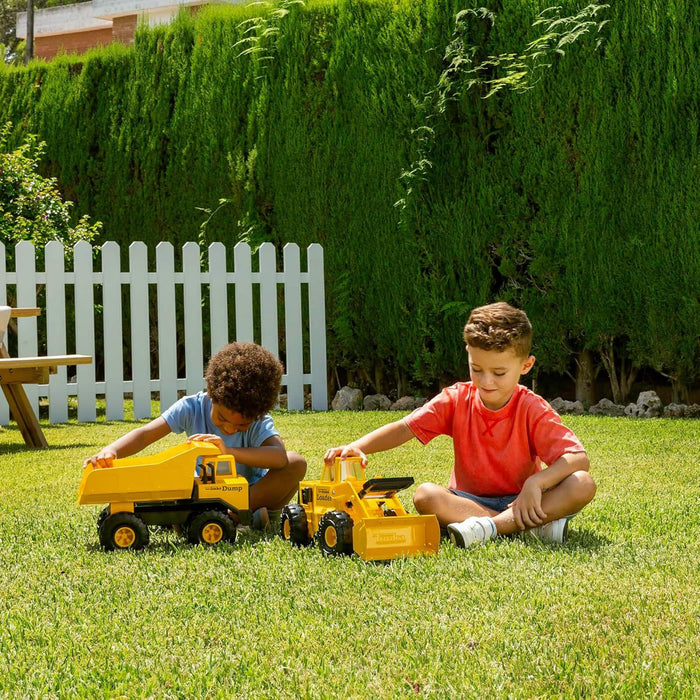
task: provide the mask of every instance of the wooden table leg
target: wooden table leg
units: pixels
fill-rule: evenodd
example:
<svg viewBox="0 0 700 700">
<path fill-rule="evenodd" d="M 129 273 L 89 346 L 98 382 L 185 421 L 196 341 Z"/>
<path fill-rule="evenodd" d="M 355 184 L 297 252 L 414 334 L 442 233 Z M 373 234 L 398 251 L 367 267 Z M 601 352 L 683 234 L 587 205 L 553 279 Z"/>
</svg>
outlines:
<svg viewBox="0 0 700 700">
<path fill-rule="evenodd" d="M 11 415 L 17 423 L 27 446 L 34 449 L 39 448 L 47 448 L 48 444 L 36 416 L 33 411 L 23 386 L 20 382 L 10 384 L 2 384 L 2 389 L 10 408 Z"/>
</svg>

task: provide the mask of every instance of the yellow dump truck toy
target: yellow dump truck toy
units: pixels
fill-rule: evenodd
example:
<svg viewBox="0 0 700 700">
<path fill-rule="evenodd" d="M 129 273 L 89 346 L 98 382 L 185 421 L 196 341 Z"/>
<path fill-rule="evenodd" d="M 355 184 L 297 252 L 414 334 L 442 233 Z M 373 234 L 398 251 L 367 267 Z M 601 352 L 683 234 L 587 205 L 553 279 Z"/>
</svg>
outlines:
<svg viewBox="0 0 700 700">
<path fill-rule="evenodd" d="M 440 534 L 438 521 L 434 515 L 408 515 L 396 493 L 413 484 L 413 477 L 384 478 L 377 477 L 366 480 L 364 467 L 359 458 L 336 459 L 334 463 L 325 465 L 319 481 L 304 481 L 300 482 L 298 503 L 285 506 L 282 512 L 280 523 L 282 538 L 296 546 L 303 546 L 311 543 L 314 538 L 322 552 L 328 555 L 357 553 L 364 560 L 383 560 L 426 553 L 435 554 L 438 550 Z"/>
<path fill-rule="evenodd" d="M 96 468 L 91 465 L 85 467 L 78 493 L 78 504 L 106 504 L 97 521 L 100 542 L 105 549 L 141 549 L 149 543 L 149 526 L 174 526 L 185 535 L 190 543 L 216 544 L 223 540 L 234 542 L 236 535 L 236 523 L 229 513 L 235 514 L 239 522 L 246 524 L 250 522 L 248 483 L 245 478 L 237 474 L 234 457 L 222 454 L 211 443 L 195 441 L 181 444 L 152 456 L 115 459 L 111 468 Z"/>
</svg>

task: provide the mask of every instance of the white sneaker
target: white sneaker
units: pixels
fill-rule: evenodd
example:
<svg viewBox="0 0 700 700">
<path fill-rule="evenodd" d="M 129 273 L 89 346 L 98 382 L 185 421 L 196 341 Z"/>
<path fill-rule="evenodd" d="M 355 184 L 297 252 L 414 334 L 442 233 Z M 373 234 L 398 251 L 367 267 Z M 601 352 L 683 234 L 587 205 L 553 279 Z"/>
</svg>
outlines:
<svg viewBox="0 0 700 700">
<path fill-rule="evenodd" d="M 447 528 L 450 539 L 455 546 L 463 548 L 467 548 L 477 544 L 481 544 L 496 536 L 497 532 L 495 524 L 491 518 L 487 516 L 472 516 L 461 522 L 452 523 L 447 525 Z"/>
<path fill-rule="evenodd" d="M 565 538 L 568 527 L 569 517 L 563 517 L 540 526 L 530 529 L 531 533 L 543 542 L 550 543 L 562 544 Z"/>
</svg>

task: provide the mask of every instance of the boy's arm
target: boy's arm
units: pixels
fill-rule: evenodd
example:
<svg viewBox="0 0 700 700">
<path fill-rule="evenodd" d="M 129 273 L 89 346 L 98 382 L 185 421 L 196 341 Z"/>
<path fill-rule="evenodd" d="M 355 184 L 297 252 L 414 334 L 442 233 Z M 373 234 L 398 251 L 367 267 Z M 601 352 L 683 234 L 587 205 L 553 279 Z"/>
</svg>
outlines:
<svg viewBox="0 0 700 700">
<path fill-rule="evenodd" d="M 585 451 L 578 451 L 564 454 L 560 457 L 547 468 L 535 473 L 526 480 L 520 493 L 512 505 L 513 516 L 520 529 L 538 526 L 548 518 L 547 514 L 542 508 L 541 503 L 542 493 L 556 486 L 576 471 L 588 471 L 590 465 L 588 457 Z"/>
<path fill-rule="evenodd" d="M 271 469 L 281 469 L 287 466 L 288 462 L 287 452 L 284 444 L 279 436 L 272 436 L 263 441 L 259 447 L 227 447 L 219 436 L 212 434 L 196 434 L 189 437 L 187 441 L 206 441 L 215 445 L 221 454 L 231 454 L 236 461 L 251 467 Z"/>
<path fill-rule="evenodd" d="M 154 442 L 169 434 L 171 430 L 168 424 L 161 416 L 152 421 L 131 431 L 102 449 L 96 454 L 86 459 L 83 466 L 90 464 L 98 468 L 112 467 L 112 459 L 125 457 L 135 454 Z"/>
<path fill-rule="evenodd" d="M 548 490 L 562 482 L 566 478 L 577 471 L 589 471 L 590 463 L 586 451 L 565 453 L 550 466 L 532 475 L 527 481 L 533 481 L 538 487 L 542 491 Z"/>
<path fill-rule="evenodd" d="M 337 456 L 342 459 L 352 456 L 361 457 L 364 466 L 367 462 L 366 455 L 391 449 L 405 443 L 415 436 L 405 421 L 401 419 L 377 429 L 347 445 L 328 449 L 324 456 L 324 461 L 330 464 Z"/>
</svg>

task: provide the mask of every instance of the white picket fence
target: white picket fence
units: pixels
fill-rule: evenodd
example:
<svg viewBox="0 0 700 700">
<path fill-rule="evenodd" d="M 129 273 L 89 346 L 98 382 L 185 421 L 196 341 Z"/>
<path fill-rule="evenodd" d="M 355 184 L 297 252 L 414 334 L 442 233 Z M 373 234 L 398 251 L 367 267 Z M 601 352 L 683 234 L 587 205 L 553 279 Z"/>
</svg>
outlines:
<svg viewBox="0 0 700 700">
<path fill-rule="evenodd" d="M 68 420 L 68 396 L 77 396 L 79 421 L 96 421 L 96 398 L 104 396 L 108 421 L 124 418 L 124 395 L 132 395 L 134 418 L 150 418 L 152 393 L 159 392 L 161 412 L 178 399 L 178 392 L 194 393 L 204 388 L 204 370 L 208 357 L 231 340 L 259 343 L 283 360 L 286 370 L 282 380 L 289 409 L 303 409 L 305 390 L 310 391 L 313 410 L 327 410 L 327 391 L 323 249 L 315 243 L 306 250 L 306 271 L 302 273 L 299 247 L 295 243 L 283 246 L 283 270 L 277 271 L 277 251 L 271 243 L 263 243 L 254 256 L 247 244 L 238 243 L 233 250 L 231 271 L 224 244 L 212 243 L 206 250 L 206 265 L 202 265 L 202 252 L 196 242 L 183 245 L 181 269 L 176 270 L 174 245 L 163 242 L 155 247 L 155 272 L 149 272 L 149 251 L 143 242 L 134 242 L 128 248 L 128 269 L 122 272 L 120 246 L 110 241 L 96 249 L 82 241 L 73 248 L 71 271 L 66 269 L 66 251 L 60 242 L 49 242 L 44 249 L 44 272 L 37 269 L 35 246 L 25 240 L 15 246 L 15 271 L 7 270 L 7 251 L 0 243 L 0 305 L 7 302 L 9 291 L 17 307 L 43 306 L 41 317 L 17 318 L 17 338 L 12 340 L 16 356 L 58 355 L 70 352 L 93 355 L 94 364 L 78 366 L 76 376 L 69 379 L 65 366 L 44 385 L 25 387 L 37 415 L 40 397 L 48 397 L 50 423 L 60 423 Z M 9 408 L 0 393 L 0 425 L 9 423 Z M 75 332 L 67 331 L 67 309 L 74 307 Z M 39 348 L 38 324 L 45 324 L 46 347 Z M 158 377 L 152 370 L 152 348 L 157 355 Z M 178 377 L 178 351 L 181 365 L 184 355 L 184 377 Z M 208 308 L 209 331 L 203 315 Z M 132 369 L 126 377 L 125 359 Z M 178 315 L 183 331 L 178 335 Z"/>
</svg>

